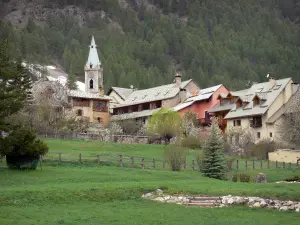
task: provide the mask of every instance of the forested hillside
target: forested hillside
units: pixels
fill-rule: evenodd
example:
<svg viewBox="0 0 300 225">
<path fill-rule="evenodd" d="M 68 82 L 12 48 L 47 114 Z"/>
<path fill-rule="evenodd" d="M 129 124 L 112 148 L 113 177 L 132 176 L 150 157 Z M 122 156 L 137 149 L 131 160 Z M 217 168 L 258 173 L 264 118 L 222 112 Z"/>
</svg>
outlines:
<svg viewBox="0 0 300 225">
<path fill-rule="evenodd" d="M 276 78 L 293 77 L 295 81 L 300 82 L 300 30 L 298 25 L 300 4 L 293 0 L 224 0 L 220 1 L 206 0 L 26 0 L 22 1 L 12 0 L 2 0 L 0 4 L 1 21 L 0 28 L 0 37 L 8 37 L 11 41 L 11 53 L 16 57 L 20 57 L 32 63 L 60 64 L 67 72 L 76 74 L 79 79 L 83 79 L 83 66 L 87 58 L 88 51 L 91 35 L 95 35 L 99 53 L 104 69 L 104 80 L 106 88 L 113 85 L 127 87 L 131 84 L 138 88 L 148 87 L 173 82 L 174 70 L 181 69 L 184 74 L 184 79 L 193 78 L 202 87 L 223 83 L 228 87 L 234 89 L 245 88 L 248 81 L 264 81 L 268 72 Z"/>
</svg>

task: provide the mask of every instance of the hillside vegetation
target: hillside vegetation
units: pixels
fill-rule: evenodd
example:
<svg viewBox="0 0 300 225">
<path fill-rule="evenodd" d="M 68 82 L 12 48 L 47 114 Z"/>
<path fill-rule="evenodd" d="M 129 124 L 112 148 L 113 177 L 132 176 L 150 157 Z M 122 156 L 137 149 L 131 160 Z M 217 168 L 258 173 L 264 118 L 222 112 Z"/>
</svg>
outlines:
<svg viewBox="0 0 300 225">
<path fill-rule="evenodd" d="M 23 1 L 24 5 L 7 0 L 1 3 L 1 11 L 0 36 L 9 38 L 12 42 L 11 53 L 16 57 L 20 57 L 31 62 L 48 63 L 58 63 L 68 72 L 75 73 L 79 79 L 83 79 L 83 66 L 86 61 L 91 34 L 95 35 L 99 53 L 104 67 L 104 78 L 106 88 L 113 86 L 129 87 L 132 83 L 137 89 L 172 82 L 175 69 L 182 69 L 184 73 L 184 79 L 193 78 L 202 87 L 223 83 L 229 88 L 237 89 L 246 87 L 248 81 L 257 82 L 266 80 L 265 76 L 269 73 L 276 78 L 293 77 L 295 81 L 300 81 L 300 36 L 297 24 L 299 16 L 299 1 L 283 0 L 226 0 L 222 1 L 200 0 L 149 0 L 145 1 L 131 0 L 40 0 Z"/>
</svg>

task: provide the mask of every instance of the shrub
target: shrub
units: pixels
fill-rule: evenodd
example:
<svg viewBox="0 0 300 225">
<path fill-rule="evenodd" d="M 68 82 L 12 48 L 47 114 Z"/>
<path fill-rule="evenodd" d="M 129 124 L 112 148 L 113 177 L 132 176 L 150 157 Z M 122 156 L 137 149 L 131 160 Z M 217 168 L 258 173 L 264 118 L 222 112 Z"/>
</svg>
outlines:
<svg viewBox="0 0 300 225">
<path fill-rule="evenodd" d="M 299 176 L 295 176 L 292 178 L 285 179 L 285 181 L 290 182 L 297 181 L 295 182 L 300 182 L 300 177 Z"/>
<path fill-rule="evenodd" d="M 166 146 L 166 148 L 164 152 L 164 157 L 170 166 L 172 171 L 181 171 L 181 168 L 184 163 L 185 163 L 186 159 L 186 153 L 185 149 L 175 145 L 168 145 L 170 146 Z"/>
<path fill-rule="evenodd" d="M 192 136 L 188 136 L 184 138 L 181 141 L 181 146 L 184 147 L 192 149 L 200 149 L 201 147 L 201 142 L 199 138 L 199 137 Z"/>
<path fill-rule="evenodd" d="M 250 182 L 250 175 L 242 173 L 240 173 L 240 179 L 239 177 L 240 182 Z"/>
<path fill-rule="evenodd" d="M 251 151 L 251 155 L 259 160 L 263 160 L 268 159 L 268 153 L 270 152 L 274 152 L 276 149 L 276 143 L 268 139 L 264 139 L 266 140 L 262 140 L 256 144 L 254 146 Z"/>
<path fill-rule="evenodd" d="M 9 168 L 17 168 L 21 169 L 25 167 L 32 169 L 36 169 L 37 161 L 40 156 L 45 154 L 48 152 L 48 148 L 46 144 L 42 141 L 36 138 L 36 135 L 31 131 L 22 127 L 21 129 L 17 129 L 12 131 L 7 137 L 1 138 L 0 142 L 0 153 L 2 156 L 6 156 L 7 164 Z"/>
<path fill-rule="evenodd" d="M 232 181 L 235 182 L 239 181 L 238 180 L 238 175 L 236 174 L 235 173 L 232 177 Z"/>
<path fill-rule="evenodd" d="M 232 168 L 233 163 L 234 159 L 233 157 L 226 157 L 227 166 L 228 170 L 231 170 Z"/>
</svg>

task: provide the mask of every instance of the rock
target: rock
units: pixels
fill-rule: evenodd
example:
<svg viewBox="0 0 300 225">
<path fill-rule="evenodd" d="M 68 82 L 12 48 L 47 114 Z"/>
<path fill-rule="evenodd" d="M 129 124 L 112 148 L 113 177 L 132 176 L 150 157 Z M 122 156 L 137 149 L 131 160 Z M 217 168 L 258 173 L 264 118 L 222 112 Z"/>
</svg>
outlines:
<svg viewBox="0 0 300 225">
<path fill-rule="evenodd" d="M 293 201 L 288 201 L 287 204 L 289 206 L 293 205 L 294 204 Z"/>
<path fill-rule="evenodd" d="M 296 210 L 296 212 L 300 212 L 300 208 L 296 208 L 295 212 Z"/>
<path fill-rule="evenodd" d="M 165 201 L 163 197 L 158 197 L 153 199 L 156 201 L 163 202 Z"/>
<path fill-rule="evenodd" d="M 153 197 L 153 193 L 148 193 L 141 196 L 144 198 L 149 198 Z"/>
<path fill-rule="evenodd" d="M 282 211 L 287 211 L 288 209 L 288 207 L 286 206 L 282 206 L 282 208 L 281 206 L 279 210 Z"/>
<path fill-rule="evenodd" d="M 264 208 L 264 207 L 268 206 L 267 202 L 263 200 L 260 204 L 260 207 Z"/>
<path fill-rule="evenodd" d="M 298 204 L 295 204 L 295 208 L 300 208 L 300 203 L 296 203 Z"/>
<path fill-rule="evenodd" d="M 267 179 L 264 173 L 259 173 L 259 175 L 258 173 L 254 179 L 255 182 L 258 183 L 267 183 Z"/>
<path fill-rule="evenodd" d="M 168 200 L 172 197 L 168 195 L 164 196 L 165 201 L 166 200 Z"/>
<path fill-rule="evenodd" d="M 252 207 L 259 208 L 260 207 L 260 203 L 259 202 L 255 202 Z"/>
<path fill-rule="evenodd" d="M 247 199 L 242 197 L 236 197 L 235 199 L 235 203 L 238 204 L 243 204 L 247 202 Z"/>
<path fill-rule="evenodd" d="M 234 203 L 234 199 L 233 198 L 229 198 L 227 202 L 227 204 L 232 205 Z"/>
<path fill-rule="evenodd" d="M 163 191 L 161 189 L 157 189 L 156 192 L 156 194 L 161 195 L 163 194 Z"/>
</svg>

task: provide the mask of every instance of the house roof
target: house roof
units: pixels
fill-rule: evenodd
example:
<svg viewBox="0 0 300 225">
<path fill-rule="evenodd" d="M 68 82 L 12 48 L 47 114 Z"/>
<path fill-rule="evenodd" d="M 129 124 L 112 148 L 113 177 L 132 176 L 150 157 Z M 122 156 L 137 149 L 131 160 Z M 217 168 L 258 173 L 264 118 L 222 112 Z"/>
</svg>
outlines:
<svg viewBox="0 0 300 225">
<path fill-rule="evenodd" d="M 152 115 L 153 113 L 158 111 L 162 109 L 160 108 L 156 108 L 158 109 L 145 110 L 137 112 L 128 113 L 126 114 L 116 115 L 112 115 L 111 117 L 111 121 L 115 121 L 122 120 L 138 118 L 147 117 Z"/>
<path fill-rule="evenodd" d="M 199 90 L 198 94 L 194 96 L 192 96 L 186 99 L 183 103 L 179 104 L 172 109 L 175 111 L 179 111 L 191 105 L 195 102 L 209 99 L 213 94 L 216 91 L 222 86 L 222 84 L 211 87 Z"/>
<path fill-rule="evenodd" d="M 100 93 L 89 93 L 76 90 L 69 90 L 68 92 L 68 96 L 78 98 L 95 99 L 108 100 L 108 101 L 112 99 L 110 97 L 105 95 L 106 96 L 101 96 Z"/>
<path fill-rule="evenodd" d="M 134 92 L 134 89 L 129 88 L 113 87 L 112 87 L 110 91 L 107 93 L 110 94 L 113 89 L 123 100 L 126 100 L 127 97 Z"/>
<path fill-rule="evenodd" d="M 243 107 L 237 108 L 236 109 L 236 105 L 234 105 L 226 116 L 225 119 L 230 119 L 234 118 L 252 116 L 257 115 L 261 115 L 265 114 L 271 105 L 291 80 L 291 78 L 284 78 L 286 79 L 276 80 L 276 84 L 271 88 L 270 87 L 270 83 L 268 82 L 253 84 L 250 89 L 243 90 L 243 94 L 238 97 L 244 101 L 242 102 L 250 102 Z M 254 106 L 252 100 L 255 95 L 261 96 L 259 97 L 264 100 L 262 104 Z"/>
<path fill-rule="evenodd" d="M 124 102 L 124 103 L 117 105 L 116 108 L 126 106 L 142 103 L 155 101 L 167 99 L 175 97 L 179 92 L 181 88 L 185 88 L 192 80 L 191 78 L 190 80 L 184 81 L 181 84 L 180 88 L 174 83 L 146 89 L 140 90 L 136 90 L 129 95 Z"/>
</svg>

